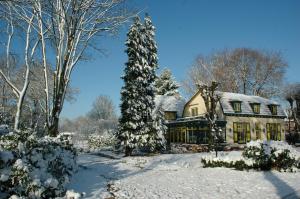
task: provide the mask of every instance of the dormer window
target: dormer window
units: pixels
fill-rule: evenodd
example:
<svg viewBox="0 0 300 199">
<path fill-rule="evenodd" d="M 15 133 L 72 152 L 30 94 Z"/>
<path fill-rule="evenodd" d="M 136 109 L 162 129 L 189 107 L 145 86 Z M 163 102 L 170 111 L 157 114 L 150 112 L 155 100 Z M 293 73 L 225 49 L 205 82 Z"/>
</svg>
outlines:
<svg viewBox="0 0 300 199">
<path fill-rule="evenodd" d="M 198 108 L 196 107 L 192 108 L 191 107 L 191 112 L 192 116 L 198 116 Z"/>
<path fill-rule="evenodd" d="M 272 115 L 277 115 L 277 105 L 269 105 L 270 110 Z"/>
<path fill-rule="evenodd" d="M 251 105 L 253 112 L 253 113 L 258 114 L 260 114 L 260 104 L 256 103 L 255 103 L 251 104 Z"/>
<path fill-rule="evenodd" d="M 242 111 L 241 108 L 241 102 L 237 101 L 233 101 L 235 102 L 232 102 L 232 106 L 235 113 L 240 113 Z"/>
<path fill-rule="evenodd" d="M 165 120 L 176 120 L 177 116 L 176 112 L 170 111 L 165 111 Z"/>
</svg>

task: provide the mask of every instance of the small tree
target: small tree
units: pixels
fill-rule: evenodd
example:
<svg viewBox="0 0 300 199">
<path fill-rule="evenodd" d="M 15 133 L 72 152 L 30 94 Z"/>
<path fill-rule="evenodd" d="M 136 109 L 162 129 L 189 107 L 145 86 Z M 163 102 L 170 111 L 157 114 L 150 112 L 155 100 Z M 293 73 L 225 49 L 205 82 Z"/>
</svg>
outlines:
<svg viewBox="0 0 300 199">
<path fill-rule="evenodd" d="M 178 91 L 179 85 L 174 79 L 170 70 L 165 68 L 157 79 L 156 79 L 154 84 L 156 89 L 156 94 L 159 95 L 168 95 L 170 96 L 175 95 L 180 93 Z"/>
<path fill-rule="evenodd" d="M 166 148 L 166 141 L 165 136 L 167 132 L 167 126 L 165 125 L 164 112 L 162 108 L 162 105 L 158 105 L 158 106 L 154 112 L 153 113 L 154 117 L 153 126 L 153 130 L 152 137 L 150 137 L 150 151 L 158 151 L 165 150 Z"/>
<path fill-rule="evenodd" d="M 221 143 L 223 142 L 222 128 L 218 126 L 216 122 L 217 120 L 216 108 L 218 101 L 219 103 L 220 98 L 221 97 L 216 94 L 216 90 L 218 86 L 218 83 L 213 81 L 210 85 L 203 84 L 198 86 L 201 91 L 201 96 L 203 97 L 205 104 L 207 112 L 206 112 L 205 116 L 208 122 L 209 134 L 208 138 L 209 137 L 208 141 L 210 149 L 214 149 L 216 153 L 216 157 L 217 157 L 219 148 Z"/>
</svg>

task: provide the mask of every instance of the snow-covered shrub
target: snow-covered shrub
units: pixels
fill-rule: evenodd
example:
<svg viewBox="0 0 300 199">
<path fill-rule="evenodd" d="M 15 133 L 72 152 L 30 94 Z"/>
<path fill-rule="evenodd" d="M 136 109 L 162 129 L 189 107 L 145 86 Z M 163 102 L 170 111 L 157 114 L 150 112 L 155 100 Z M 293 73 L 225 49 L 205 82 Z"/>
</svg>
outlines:
<svg viewBox="0 0 300 199">
<path fill-rule="evenodd" d="M 234 160 L 229 161 L 225 161 L 221 159 L 216 159 L 218 158 L 211 160 L 203 157 L 202 162 L 205 168 L 206 167 L 219 167 L 234 168 L 238 170 L 247 170 L 251 168 L 250 166 L 246 164 L 244 160 L 240 160 L 232 161 Z"/>
<path fill-rule="evenodd" d="M 223 158 L 213 158 L 210 156 L 205 157 L 201 160 L 205 168 L 206 167 L 223 167 L 234 168 L 240 170 L 246 169 L 267 170 L 274 169 L 280 171 L 288 171 L 293 172 L 300 168 L 300 153 L 293 148 L 285 142 L 277 141 L 271 141 L 267 142 L 261 141 L 252 141 L 248 143 L 241 156 L 238 158 L 231 159 L 227 157 Z"/>
<path fill-rule="evenodd" d="M 76 159 L 76 152 L 73 147 L 62 140 L 55 138 L 48 137 L 38 138 L 35 133 L 29 130 L 18 133 L 11 133 L 4 136 L 0 136 L 0 191 L 6 194 L 7 197 L 14 195 L 26 198 L 52 198 L 63 195 L 65 191 L 65 187 L 68 182 L 70 177 L 77 170 Z"/>
<path fill-rule="evenodd" d="M 260 170 L 270 170 L 272 165 L 271 164 L 270 155 L 271 151 L 269 150 L 269 146 L 268 144 L 264 144 L 263 141 L 257 140 L 259 141 L 252 141 L 248 143 L 243 152 L 242 156 L 248 159 L 254 160 L 253 161 L 253 168 Z"/>
<path fill-rule="evenodd" d="M 270 142 L 262 141 L 253 141 L 248 143 L 243 153 L 243 157 L 254 160 L 254 169 L 266 170 L 275 169 L 281 171 L 281 170 L 286 171 L 292 171 L 296 168 L 300 168 L 297 164 L 300 158 L 300 153 L 293 148 L 293 147 L 289 145 L 285 142 L 279 141 L 268 141 Z"/>
<path fill-rule="evenodd" d="M 116 138 L 113 133 L 107 131 L 100 135 L 98 134 L 93 134 L 88 137 L 88 144 L 89 148 L 93 150 L 97 149 L 106 148 L 111 148 L 115 146 L 117 141 Z"/>
</svg>

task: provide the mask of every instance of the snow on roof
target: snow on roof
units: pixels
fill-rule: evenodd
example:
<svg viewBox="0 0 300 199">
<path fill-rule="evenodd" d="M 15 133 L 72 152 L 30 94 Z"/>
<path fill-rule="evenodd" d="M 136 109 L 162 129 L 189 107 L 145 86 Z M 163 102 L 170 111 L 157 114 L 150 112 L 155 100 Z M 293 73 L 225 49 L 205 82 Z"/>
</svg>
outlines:
<svg viewBox="0 0 300 199">
<path fill-rule="evenodd" d="M 275 101 L 267 99 L 262 97 L 256 96 L 252 96 L 243 94 L 226 92 L 218 92 L 218 93 L 221 97 L 220 101 L 223 111 L 224 114 L 235 114 L 235 112 L 233 109 L 231 102 L 237 101 L 241 102 L 241 111 L 243 111 L 237 114 L 241 114 L 252 115 L 275 116 L 270 112 L 269 105 L 277 105 L 277 116 L 285 117 L 286 116 L 283 110 L 280 105 L 280 104 Z M 256 104 L 254 103 L 260 104 L 260 112 L 259 114 L 255 114 L 252 109 L 251 104 Z"/>
<path fill-rule="evenodd" d="M 161 95 L 157 95 L 155 98 L 155 102 L 156 108 L 160 106 L 162 106 L 162 108 L 164 111 L 168 111 L 177 112 L 178 116 L 181 116 L 182 113 L 186 102 L 182 97 L 178 95 L 172 96 Z"/>
</svg>

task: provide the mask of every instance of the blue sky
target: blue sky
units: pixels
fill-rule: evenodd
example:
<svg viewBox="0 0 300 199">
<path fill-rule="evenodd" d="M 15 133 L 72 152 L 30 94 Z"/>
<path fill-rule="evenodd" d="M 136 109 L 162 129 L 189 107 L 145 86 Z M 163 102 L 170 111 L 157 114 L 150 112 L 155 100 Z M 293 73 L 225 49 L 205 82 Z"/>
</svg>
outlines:
<svg viewBox="0 0 300 199">
<path fill-rule="evenodd" d="M 196 56 L 200 54 L 207 55 L 216 50 L 227 48 L 246 47 L 256 48 L 270 50 L 280 50 L 289 65 L 286 76 L 286 82 L 300 82 L 300 0 L 294 0 L 185 0 L 131 0 L 130 3 L 135 9 L 142 10 L 140 16 L 143 17 L 146 11 L 152 18 L 153 23 L 156 27 L 156 38 L 158 46 L 159 64 L 161 68 L 167 67 L 171 69 L 175 77 L 179 82 L 184 79 L 188 69 L 192 64 Z M 106 55 L 102 55 L 94 53 L 93 59 L 88 62 L 79 63 L 72 75 L 72 86 L 80 89 L 80 92 L 75 103 L 66 103 L 62 113 L 62 117 L 73 118 L 86 114 L 91 108 L 93 102 L 97 96 L 101 94 L 111 96 L 118 110 L 120 102 L 120 90 L 123 84 L 120 77 L 123 73 L 124 65 L 127 59 L 125 52 L 124 54 L 126 35 L 130 24 L 126 24 L 121 30 L 118 36 L 111 38 L 106 37 L 101 40 L 102 48 L 106 50 Z"/>
</svg>

